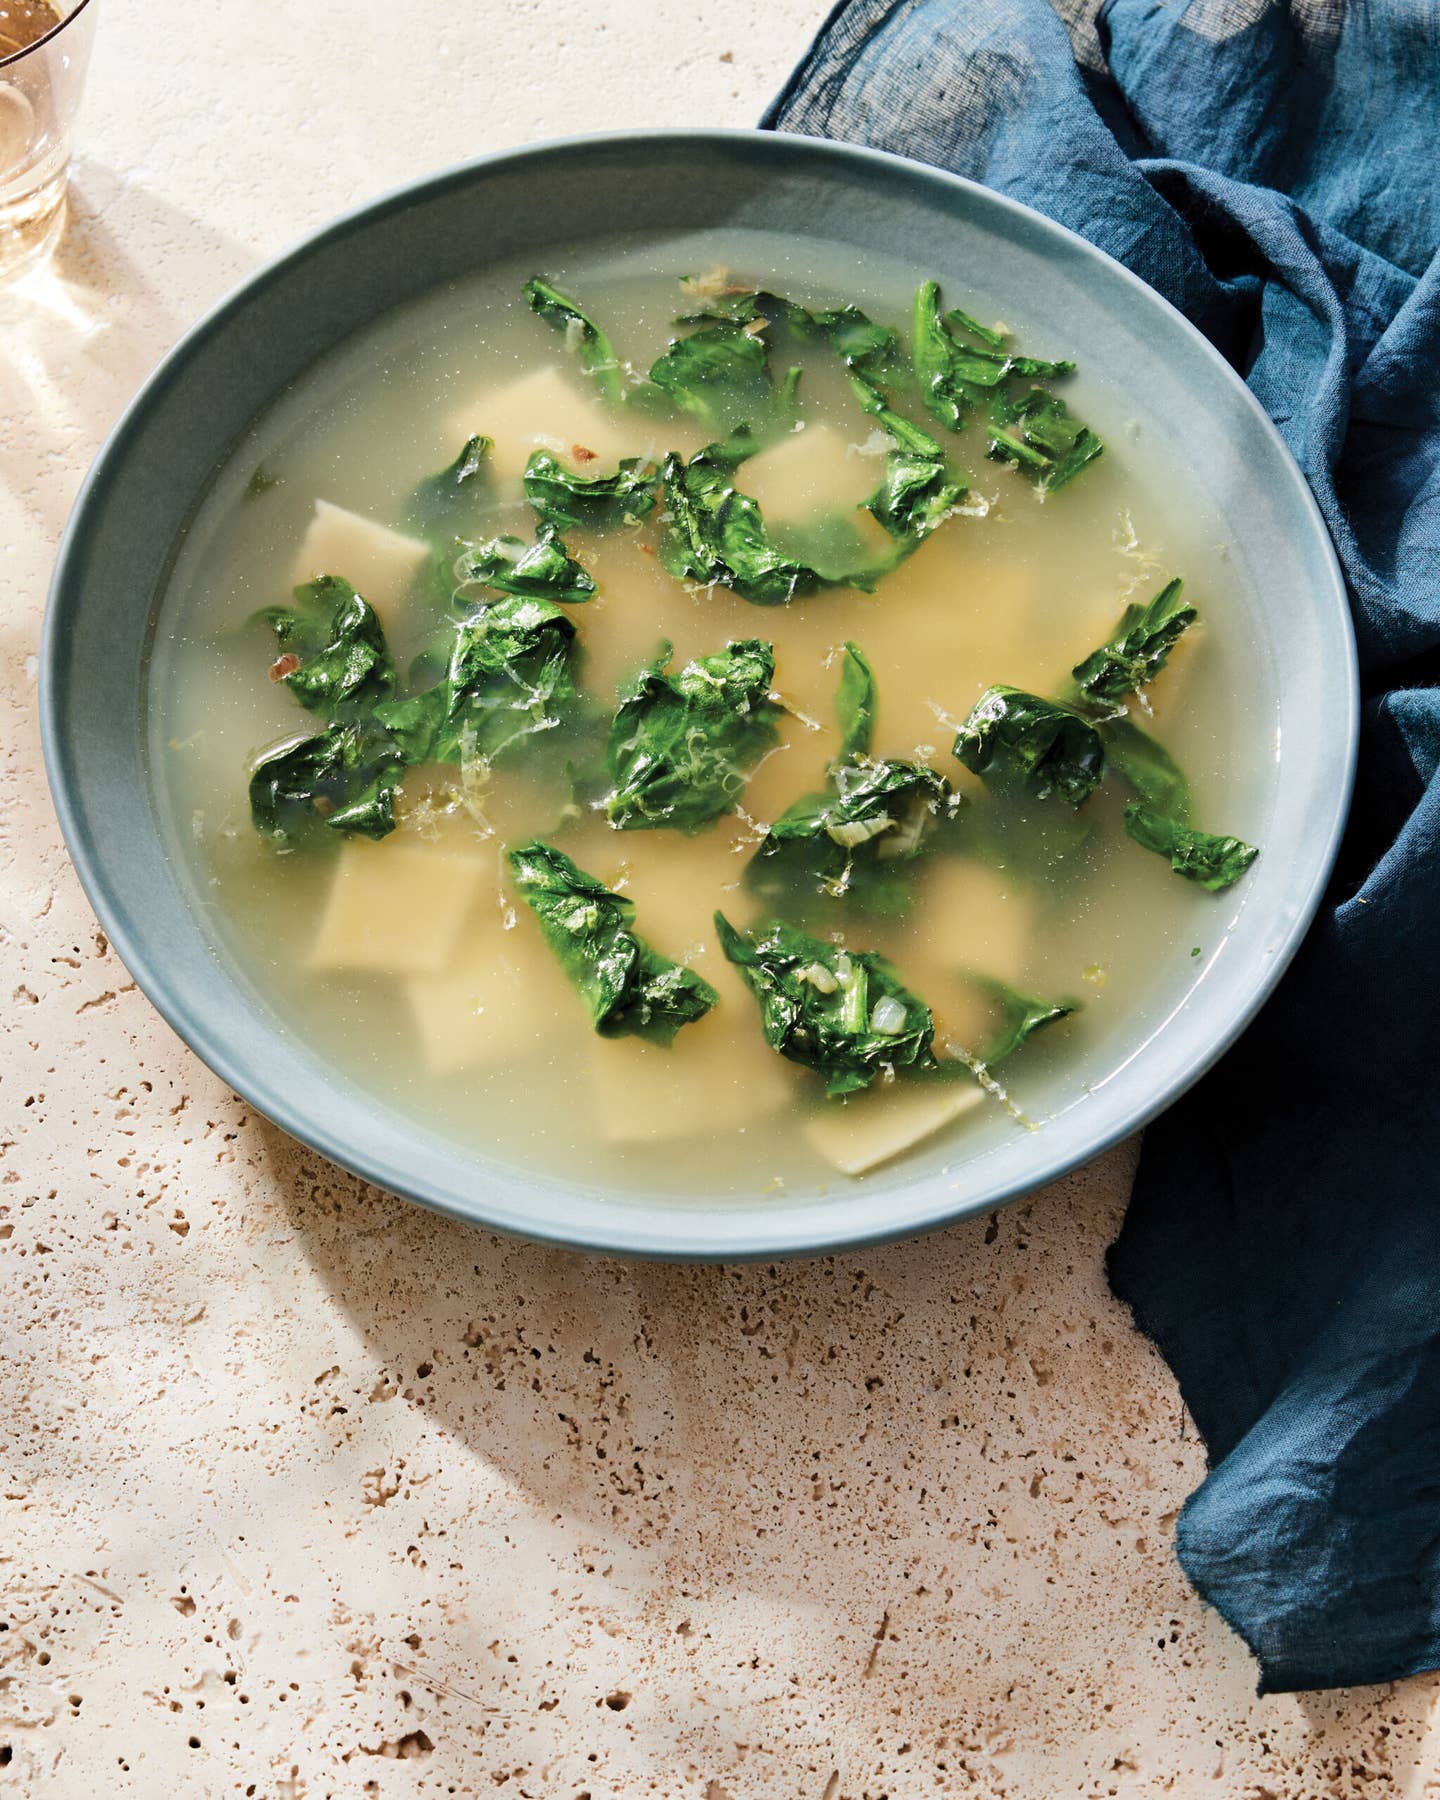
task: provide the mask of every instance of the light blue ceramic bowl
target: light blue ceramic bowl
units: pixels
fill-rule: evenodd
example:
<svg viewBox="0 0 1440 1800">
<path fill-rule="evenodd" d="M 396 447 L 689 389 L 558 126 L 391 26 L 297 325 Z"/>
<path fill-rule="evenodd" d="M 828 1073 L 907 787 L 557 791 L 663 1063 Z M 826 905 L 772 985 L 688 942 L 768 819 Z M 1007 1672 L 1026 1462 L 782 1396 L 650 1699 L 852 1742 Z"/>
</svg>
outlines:
<svg viewBox="0 0 1440 1800">
<path fill-rule="evenodd" d="M 787 1255 L 895 1238 L 1000 1204 L 1060 1175 L 1141 1126 L 1190 1085 L 1241 1031 L 1274 987 L 1317 907 L 1347 810 L 1356 738 L 1357 687 L 1348 610 L 1335 557 L 1310 494 L 1270 422 L 1223 360 L 1178 314 L 1120 265 L 1044 218 L 967 182 L 894 157 L 808 139 L 756 133 L 634 133 L 557 142 L 495 156 L 425 180 L 343 218 L 255 276 L 187 335 L 151 378 L 110 438 L 76 503 L 55 573 L 44 643 L 41 698 L 47 764 L 57 810 L 75 865 L 114 947 L 160 1012 L 219 1076 L 287 1131 L 377 1184 L 464 1218 L 536 1238 L 615 1251 L 677 1258 Z M 1248 826 L 1265 848 L 1227 919 L 1223 954 L 1136 1024 L 1135 1052 L 1120 1069 L 1036 1133 L 1013 1131 L 975 1157 L 939 1144 L 850 1188 L 747 1207 L 631 1199 L 478 1159 L 379 1106 L 284 1031 L 201 928 L 163 846 L 147 769 L 141 711 L 153 615 L 176 544 L 209 478 L 255 415 L 325 352 L 391 308 L 495 258 L 574 251 L 593 238 L 754 225 L 869 248 L 964 288 L 968 272 L 983 266 L 987 293 L 1030 317 L 1040 294 L 1057 332 L 1093 368 L 1121 372 L 1126 417 L 1139 422 L 1149 452 L 1184 465 L 1194 498 L 1224 520 L 1262 695 L 1280 733 Z"/>
</svg>

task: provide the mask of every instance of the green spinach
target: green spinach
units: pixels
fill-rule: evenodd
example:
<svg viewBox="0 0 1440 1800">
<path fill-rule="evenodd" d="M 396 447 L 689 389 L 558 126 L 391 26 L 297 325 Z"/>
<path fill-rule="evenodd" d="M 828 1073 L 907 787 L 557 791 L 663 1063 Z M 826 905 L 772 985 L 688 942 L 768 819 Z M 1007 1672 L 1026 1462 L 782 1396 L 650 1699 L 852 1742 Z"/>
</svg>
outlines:
<svg viewBox="0 0 1440 1800">
<path fill-rule="evenodd" d="M 1108 762 L 1140 798 L 1125 808 L 1126 833 L 1147 849 L 1169 858 L 1175 871 L 1211 891 L 1221 891 L 1238 880 L 1259 852 L 1236 838 L 1205 833 L 1188 825 L 1191 799 L 1187 777 L 1169 752 L 1128 717 L 1123 702 L 1152 682 L 1163 668 L 1176 642 L 1198 615 L 1194 607 L 1181 600 L 1182 582 L 1178 578 L 1167 583 L 1148 604 L 1129 604 L 1108 640 L 1073 669 L 1076 703 L 1089 709 L 1103 741 Z"/>
<path fill-rule="evenodd" d="M 1008 686 L 992 686 L 976 704 L 955 738 L 954 755 L 973 773 L 1022 786 L 1042 799 L 1058 792 L 1072 807 L 1079 807 L 1096 788 L 1104 769 L 1104 746 L 1095 725 L 1061 704 Z"/>
<path fill-rule="evenodd" d="M 975 409 L 1015 378 L 1054 378 L 1074 373 L 1074 363 L 1022 357 L 1006 350 L 1003 334 L 982 325 L 958 308 L 941 315 L 938 283 L 928 280 L 916 289 L 912 318 L 912 365 L 926 407 L 943 424 L 954 430 L 961 430 Z"/>
<path fill-rule="evenodd" d="M 901 364 L 898 336 L 891 328 L 876 324 L 859 308 L 851 304 L 812 310 L 774 293 L 736 285 L 706 288 L 693 282 L 681 282 L 697 303 L 694 311 L 681 317 L 676 323 L 723 322 L 738 326 L 781 323 L 801 339 L 825 343 L 853 371 L 876 375 L 897 371 Z"/>
<path fill-rule="evenodd" d="M 915 293 L 912 320 L 912 364 L 921 395 L 927 409 L 944 425 L 957 432 L 966 424 L 977 398 L 973 387 L 956 368 L 957 346 L 940 317 L 938 284 L 931 281 L 920 284 Z"/>
<path fill-rule="evenodd" d="M 672 341 L 666 352 L 652 365 L 648 378 L 676 407 L 700 420 L 709 431 L 724 431 L 747 423 L 756 428 L 770 421 L 778 400 L 769 372 L 768 347 L 761 336 L 729 323 L 715 323 Z"/>
<path fill-rule="evenodd" d="M 676 317 L 676 324 L 698 324 L 715 321 L 744 325 L 760 316 L 757 304 L 757 291 L 751 284 L 730 282 L 725 269 L 715 269 L 699 276 L 684 276 L 679 279 L 679 286 L 691 309 Z"/>
<path fill-rule="evenodd" d="M 261 461 L 255 465 L 243 491 L 242 498 L 248 502 L 259 498 L 280 484 L 282 477 L 272 471 L 265 462 Z"/>
<path fill-rule="evenodd" d="M 799 392 L 803 371 L 799 364 L 788 367 L 776 393 L 772 415 L 772 430 L 777 433 L 796 429 L 800 422 L 800 396 Z"/>
<path fill-rule="evenodd" d="M 1189 827 L 1133 801 L 1125 807 L 1125 829 L 1130 837 L 1145 848 L 1168 858 L 1174 871 L 1213 893 L 1232 886 L 1256 859 L 1259 850 L 1234 837 L 1212 835 Z"/>
<path fill-rule="evenodd" d="M 952 796 L 945 778 L 924 765 L 870 757 L 876 699 L 874 676 L 857 645 L 846 643 L 837 703 L 842 741 L 841 757 L 831 766 L 829 790 L 799 798 L 769 826 L 746 870 L 746 884 L 776 905 L 821 897 L 850 899 L 869 911 L 900 914 L 910 905 L 910 885 L 904 866 L 920 855 L 927 830 L 936 818 L 951 811 Z"/>
<path fill-rule="evenodd" d="M 1155 680 L 1182 634 L 1198 616 L 1195 607 L 1181 600 L 1182 581 L 1174 578 L 1148 604 L 1129 604 L 1107 641 L 1074 668 L 1073 675 L 1080 694 L 1099 711 L 1109 714 L 1122 710 L 1124 701 Z"/>
<path fill-rule="evenodd" d="M 577 473 L 546 450 L 536 450 L 529 458 L 522 478 L 527 499 L 543 521 L 558 530 L 577 528 L 596 529 L 641 521 L 655 505 L 656 466 L 639 457 L 622 459 L 614 474 L 589 477 Z"/>
<path fill-rule="evenodd" d="M 987 454 L 1024 470 L 1046 491 L 1062 487 L 1103 452 L 1097 436 L 1068 413 L 1065 403 L 1038 386 L 1019 393 L 1018 384 L 1024 380 L 1051 379 L 1073 374 L 1074 363 L 1023 357 L 1006 350 L 1003 336 L 955 308 L 941 316 L 938 284 L 926 281 L 917 289 L 913 313 L 912 362 L 923 400 L 933 416 L 953 430 L 961 430 L 975 412 L 984 409 L 987 425 Z"/>
<path fill-rule="evenodd" d="M 262 754 L 251 768 L 248 796 L 256 831 L 283 849 L 294 848 L 319 830 L 379 839 L 394 829 L 394 800 L 406 760 L 398 744 L 374 717 L 333 723 L 316 735 L 288 741 Z"/>
<path fill-rule="evenodd" d="M 807 309 L 787 300 L 761 294 L 758 298 L 762 306 L 770 303 L 798 337 L 822 340 L 838 355 L 849 370 L 873 377 L 898 372 L 902 363 L 898 336 L 892 328 L 877 324 L 854 304 L 822 309 Z"/>
<path fill-rule="evenodd" d="M 836 697 L 837 721 L 841 737 L 840 754 L 836 761 L 841 763 L 869 756 L 872 746 L 876 713 L 878 708 L 878 691 L 873 671 L 866 657 L 854 643 L 847 641 L 842 648 L 841 672 Z"/>
<path fill-rule="evenodd" d="M 271 671 L 306 709 L 330 719 L 350 718 L 393 695 L 397 681 L 379 617 L 349 582 L 337 576 L 324 576 L 294 589 L 295 607 L 265 609 L 259 616 L 272 628 L 281 655 Z"/>
<path fill-rule="evenodd" d="M 896 446 L 887 453 L 884 477 L 875 494 L 864 504 L 889 535 L 912 548 L 942 523 L 965 494 L 965 484 L 951 477 L 943 451 L 935 438 L 890 407 L 882 392 L 862 376 L 852 377 L 851 387 L 864 410 L 876 419 Z"/>
<path fill-rule="evenodd" d="M 942 449 L 933 437 L 892 408 L 874 378 L 898 366 L 898 339 L 892 329 L 877 325 L 855 306 L 812 311 L 771 293 L 754 291 L 720 296 L 717 303 L 730 320 L 784 322 L 799 338 L 826 343 L 851 372 L 853 392 L 862 406 L 894 440 L 895 448 L 887 455 L 884 481 L 865 505 L 886 531 L 910 549 L 940 523 L 965 493 L 964 484 L 951 478 Z M 864 569 L 860 578 L 866 584 L 884 569 Z M 799 369 L 792 369 L 786 381 L 798 379 Z M 734 323 L 714 330 L 736 330 Z M 765 416 L 757 404 L 754 415 Z"/>
<path fill-rule="evenodd" d="M 598 590 L 595 582 L 581 564 L 572 557 L 554 525 L 541 524 L 533 546 L 514 536 L 503 535 L 477 542 L 463 542 L 452 569 L 458 595 L 463 598 L 471 587 L 497 590 L 503 594 L 573 605 L 591 600 Z"/>
<path fill-rule="evenodd" d="M 441 471 L 421 482 L 415 489 L 410 502 L 410 512 L 426 529 L 443 530 L 473 508 L 482 487 L 486 462 L 493 448 L 493 438 L 477 434 L 468 438 L 454 461 Z"/>
<path fill-rule="evenodd" d="M 1163 745 L 1142 730 L 1128 716 L 1105 721 L 1099 727 L 1106 751 L 1107 762 L 1131 787 L 1148 807 L 1182 823 L 1188 818 L 1190 806 L 1189 783 L 1183 771 Z"/>
<path fill-rule="evenodd" d="M 1011 464 L 1032 477 L 1043 491 L 1054 491 L 1065 485 L 1103 453 L 1103 442 L 1087 427 L 1071 416 L 1063 401 L 1036 387 L 1017 400 L 998 394 L 990 407 L 986 453 L 993 459 Z"/>
<path fill-rule="evenodd" d="M 1073 1001 L 1051 1002 L 1028 995 L 999 980 L 984 977 L 979 983 L 996 1004 L 1001 1016 L 996 1034 L 989 1042 L 979 1058 L 987 1068 L 996 1066 L 1017 1052 L 1039 1031 L 1081 1010 L 1078 1003 Z"/>
<path fill-rule="evenodd" d="M 929 1007 L 905 987 L 893 965 L 877 953 L 848 950 L 832 941 L 819 939 L 784 921 L 771 921 L 747 933 L 739 932 L 717 911 L 714 922 L 723 950 L 757 998 L 765 1040 L 781 1055 L 824 1076 L 828 1096 L 838 1097 L 867 1087 L 878 1078 L 900 1071 L 931 1072 L 940 1068 L 932 1049 L 934 1023 Z"/>
<path fill-rule="evenodd" d="M 662 956 L 633 931 L 635 908 L 631 900 L 612 892 L 549 843 L 539 840 L 507 851 L 507 860 L 519 894 L 535 914 L 544 937 L 587 1006 L 596 1031 L 605 1036 L 635 1035 L 667 1046 L 681 1027 L 702 1017 L 718 1000 L 717 992 L 695 972 Z"/>
<path fill-rule="evenodd" d="M 769 695 L 775 667 L 772 645 L 759 640 L 739 640 L 717 653 L 688 663 L 676 676 L 665 673 L 673 652 L 667 643 L 653 662 L 641 669 L 621 698 L 607 741 L 607 766 L 612 786 L 604 804 L 610 824 L 625 829 L 673 828 L 693 834 L 733 810 L 756 762 L 775 744 L 781 708 Z"/>
<path fill-rule="evenodd" d="M 864 759 L 843 764 L 832 772 L 832 791 L 805 796 L 791 804 L 767 829 L 746 871 L 747 885 L 777 905 L 814 895 L 850 900 L 867 911 L 896 916 L 909 909 L 910 885 L 904 866 L 921 854 L 928 826 L 947 811 L 952 796 L 944 777 L 922 764 Z"/>
<path fill-rule="evenodd" d="M 378 709 L 377 717 L 411 763 L 487 764 L 519 742 L 557 729 L 574 708 L 577 697 L 571 666 L 575 625 L 562 611 L 546 600 L 510 595 L 457 625 L 444 678 L 419 694 Z"/>
<path fill-rule="evenodd" d="M 769 535 L 758 502 L 735 487 L 736 470 L 761 447 L 752 432 L 741 428 L 724 441 L 709 445 L 687 463 L 673 451 L 664 458 L 661 471 L 668 526 L 661 556 L 668 570 L 677 577 L 704 585 L 723 585 L 757 605 L 780 605 L 830 586 L 865 585 L 863 578 L 831 581 L 808 565 L 779 551 Z"/>
<path fill-rule="evenodd" d="M 532 310 L 555 329 L 564 333 L 568 347 L 574 352 L 582 368 L 592 379 L 603 401 L 610 406 L 620 406 L 624 398 L 622 370 L 608 337 L 577 303 L 540 276 L 525 283 L 522 292 Z"/>
</svg>

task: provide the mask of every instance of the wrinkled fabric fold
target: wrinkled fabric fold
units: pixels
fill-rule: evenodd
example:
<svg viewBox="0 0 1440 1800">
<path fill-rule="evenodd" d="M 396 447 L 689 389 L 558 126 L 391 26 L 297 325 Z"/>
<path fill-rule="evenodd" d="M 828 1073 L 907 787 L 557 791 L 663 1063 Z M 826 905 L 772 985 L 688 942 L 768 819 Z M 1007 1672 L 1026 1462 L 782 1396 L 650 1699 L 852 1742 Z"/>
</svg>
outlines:
<svg viewBox="0 0 1440 1800">
<path fill-rule="evenodd" d="M 1117 0 L 1066 25 L 1044 0 L 851 0 L 834 10 L 763 123 L 911 155 L 1011 194 L 1101 245 L 1179 307 L 1234 365 L 1277 424 L 1315 494 L 1344 566 L 1360 652 L 1364 711 L 1356 799 L 1334 880 L 1309 937 L 1269 1006 L 1217 1068 L 1147 1132 L 1134 1198 L 1109 1262 L 1113 1286 L 1169 1361 L 1210 1452 L 1210 1474 L 1180 1515 L 1176 1548 L 1189 1577 L 1257 1653 L 1262 1691 L 1370 1683 L 1440 1666 L 1440 690 L 1440 99 L 1440 4 Z"/>
</svg>

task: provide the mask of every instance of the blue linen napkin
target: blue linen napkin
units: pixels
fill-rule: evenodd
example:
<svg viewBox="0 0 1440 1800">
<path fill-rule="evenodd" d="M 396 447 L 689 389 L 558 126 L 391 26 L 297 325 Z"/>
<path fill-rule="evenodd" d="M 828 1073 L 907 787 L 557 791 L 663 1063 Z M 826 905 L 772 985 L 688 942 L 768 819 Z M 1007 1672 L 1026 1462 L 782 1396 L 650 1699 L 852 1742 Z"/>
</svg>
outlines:
<svg viewBox="0 0 1440 1800">
<path fill-rule="evenodd" d="M 935 163 L 1028 202 L 1111 252 L 1185 312 L 1239 370 L 1278 425 L 1317 497 L 1345 568 L 1359 643 L 1365 706 L 1358 789 L 1335 881 L 1303 949 L 1268 1008 L 1217 1069 L 1147 1131 L 1135 1195 L 1109 1263 L 1113 1286 L 1168 1359 L 1210 1451 L 1211 1471 L 1180 1516 L 1176 1548 L 1187 1575 L 1258 1654 L 1262 1692 L 1377 1682 L 1440 1666 L 1440 689 L 1440 6 L 1434 1 L 1115 0 L 1065 26 L 1045 0 L 842 0 L 762 123 L 867 144 Z"/>
</svg>

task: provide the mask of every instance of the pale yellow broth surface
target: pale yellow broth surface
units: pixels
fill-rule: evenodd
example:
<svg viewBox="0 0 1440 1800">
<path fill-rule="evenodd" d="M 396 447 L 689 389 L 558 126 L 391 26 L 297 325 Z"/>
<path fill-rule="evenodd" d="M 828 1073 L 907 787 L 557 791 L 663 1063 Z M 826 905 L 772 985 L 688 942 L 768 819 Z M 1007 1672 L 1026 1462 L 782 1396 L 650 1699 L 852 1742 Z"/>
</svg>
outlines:
<svg viewBox="0 0 1440 1800">
<path fill-rule="evenodd" d="M 956 844 L 987 798 L 950 753 L 956 724 L 993 681 L 1054 693 L 1073 664 L 1105 637 L 1123 607 L 1181 572 L 1203 616 L 1149 697 L 1153 728 L 1191 774 L 1201 824 L 1228 830 L 1223 810 L 1245 791 L 1231 730 L 1243 703 L 1243 666 L 1225 653 L 1226 564 L 1213 521 L 1185 526 L 1155 502 L 1154 476 L 1122 432 L 1099 465 L 1043 504 L 1023 479 L 983 459 L 978 432 L 942 439 L 972 483 L 966 507 L 871 593 L 837 589 L 776 609 L 677 582 L 656 557 L 657 527 L 567 537 L 601 592 L 576 608 L 582 687 L 605 698 L 666 639 L 679 663 L 747 636 L 772 640 L 786 716 L 737 813 L 703 835 L 613 830 L 594 812 L 555 838 L 582 867 L 635 900 L 639 932 L 714 984 L 721 1002 L 668 1048 L 600 1038 L 503 875 L 503 845 L 555 831 L 565 796 L 528 776 L 522 758 L 498 766 L 482 790 L 451 767 L 410 772 L 389 839 L 279 856 L 250 827 L 246 764 L 261 747 L 312 722 L 265 674 L 274 646 L 250 615 L 320 569 L 352 578 L 380 612 L 401 671 L 443 620 L 409 570 L 407 496 L 476 430 L 494 436 L 489 509 L 474 531 L 534 532 L 518 476 L 537 441 L 566 453 L 582 443 L 607 471 L 619 455 L 698 449 L 698 430 L 607 416 L 553 333 L 514 298 L 527 269 L 506 271 L 408 310 L 323 365 L 258 426 L 217 480 L 180 555 L 155 642 L 152 721 L 156 783 L 197 900 L 216 936 L 284 1022 L 381 1102 L 458 1141 L 624 1193 L 732 1194 L 738 1202 L 829 1187 L 940 1129 L 953 1163 L 996 1132 L 1026 1128 L 980 1088 L 878 1092 L 842 1105 L 764 1045 L 755 1002 L 719 951 L 710 919 L 718 906 L 738 925 L 761 916 L 741 879 L 764 823 L 822 783 L 837 744 L 833 705 L 842 643 L 856 641 L 874 667 L 880 698 L 875 754 L 927 760 L 968 796 Z M 1168 990 L 1179 996 L 1223 936 L 1225 910 L 1125 839 L 1110 782 L 1081 814 L 1090 839 L 1052 867 L 1043 846 L 1067 847 L 1075 822 L 1059 799 L 1033 803 L 1009 828 L 1031 846 L 1025 859 L 987 848 L 917 863 L 913 912 L 901 922 L 834 916 L 851 947 L 883 950 L 937 1015 L 937 1044 L 975 1048 L 994 1021 L 973 973 L 1085 1006 L 1004 1069 L 1008 1106 L 1037 1123 L 1133 1053 Z M 804 427 L 741 473 L 778 533 L 819 506 L 858 505 L 880 479 L 873 431 L 826 364 L 806 370 Z M 548 271 L 585 298 L 641 372 L 673 332 L 678 275 L 697 265 L 696 252 L 664 247 Z M 750 234 L 710 257 L 802 297 L 855 298 L 875 315 L 903 325 L 912 271 L 789 267 L 785 248 Z M 356 538 L 343 516 L 314 514 L 316 500 L 347 509 L 402 540 Z M 276 484 L 247 499 L 244 485 L 260 460 Z M 1039 355 L 1084 350 L 1029 334 Z M 327 564 L 348 548 L 370 577 Z"/>
</svg>

